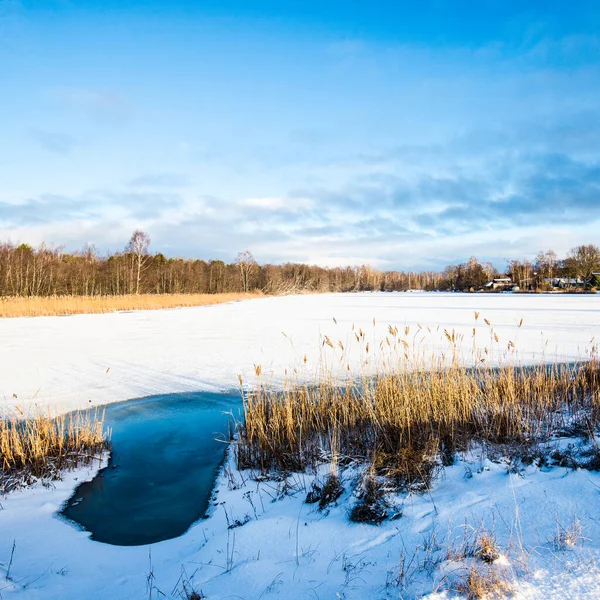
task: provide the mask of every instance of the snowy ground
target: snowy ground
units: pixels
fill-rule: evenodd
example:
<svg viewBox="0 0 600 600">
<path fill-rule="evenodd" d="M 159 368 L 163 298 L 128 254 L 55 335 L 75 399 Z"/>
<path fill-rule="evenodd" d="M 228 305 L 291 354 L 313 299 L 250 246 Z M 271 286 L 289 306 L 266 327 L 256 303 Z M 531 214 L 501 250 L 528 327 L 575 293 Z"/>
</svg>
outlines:
<svg viewBox="0 0 600 600">
<path fill-rule="evenodd" d="M 465 563 L 445 561 L 447 550 L 483 528 L 495 532 L 503 556 L 494 564 L 508 580 L 518 575 L 516 594 L 519 598 L 600 598 L 600 523 L 597 510 L 600 490 L 600 475 L 584 471 L 528 468 L 520 474 L 508 473 L 507 464 L 482 460 L 474 451 L 447 469 L 430 494 L 396 496 L 395 501 L 403 516 L 380 526 L 349 524 L 346 511 L 353 501 L 347 491 L 334 508 L 322 513 L 303 503 L 312 475 L 296 476 L 280 483 L 252 481 L 250 474 L 224 473 L 218 482 L 212 516 L 194 526 L 183 537 L 147 547 L 121 548 L 96 543 L 54 515 L 81 478 L 93 476 L 94 469 L 69 474 L 51 490 L 38 486 L 0 499 L 0 598 L 23 600 L 177 598 L 183 582 L 188 580 L 209 598 L 407 598 L 439 588 L 434 598 L 452 597 L 446 589 L 465 577 Z M 388 325 L 432 327 L 429 343 L 444 345 L 436 326 L 465 333 L 465 349 L 470 345 L 475 310 L 491 322 L 502 343 L 514 341 L 523 359 L 541 358 L 543 353 L 565 359 L 585 357 L 593 337 L 600 331 L 600 296 L 547 296 L 416 294 L 361 294 L 353 295 L 269 298 L 218 306 L 144 313 L 0 320 L 0 385 L 6 407 L 30 402 L 61 407 L 104 403 L 154 393 L 235 387 L 238 372 L 251 381 L 255 363 L 276 373 L 293 364 L 317 365 L 324 335 L 335 341 L 350 339 L 353 322 L 377 341 L 385 336 Z M 239 528 L 227 529 L 226 516 L 248 522 Z M 567 531 L 578 531 L 581 524 L 573 544 L 560 542 Z M 343 473 L 348 490 L 353 471 Z M 398 578 L 402 559 L 406 576 Z M 10 562 L 10 580 L 4 577 Z M 358 354 L 351 362 L 358 369 Z"/>
</svg>

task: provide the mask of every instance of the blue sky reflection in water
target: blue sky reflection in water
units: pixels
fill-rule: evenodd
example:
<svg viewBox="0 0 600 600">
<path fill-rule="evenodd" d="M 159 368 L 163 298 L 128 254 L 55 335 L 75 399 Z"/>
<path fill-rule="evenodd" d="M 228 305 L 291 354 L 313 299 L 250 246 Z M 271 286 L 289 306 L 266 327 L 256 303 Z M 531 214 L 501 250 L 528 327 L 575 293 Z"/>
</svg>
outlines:
<svg viewBox="0 0 600 600">
<path fill-rule="evenodd" d="M 230 418 L 227 412 L 233 410 L 235 416 L 241 407 L 241 397 L 236 394 L 202 393 L 159 396 L 110 405 L 106 410 L 106 422 L 112 429 L 113 450 L 109 466 L 92 480 L 80 485 L 62 513 L 91 533 L 94 540 L 119 545 L 140 545 L 153 543 L 182 535 L 195 522 L 203 516 L 207 508 L 216 473 L 223 458 L 226 446 L 216 438 L 225 439 Z"/>
</svg>

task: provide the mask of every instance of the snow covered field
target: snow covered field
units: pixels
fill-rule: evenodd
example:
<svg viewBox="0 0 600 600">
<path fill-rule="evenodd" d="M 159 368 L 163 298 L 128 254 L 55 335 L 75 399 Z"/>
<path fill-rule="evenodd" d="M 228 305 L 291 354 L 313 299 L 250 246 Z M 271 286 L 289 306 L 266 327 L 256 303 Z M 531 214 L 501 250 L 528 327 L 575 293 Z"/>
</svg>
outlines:
<svg viewBox="0 0 600 600">
<path fill-rule="evenodd" d="M 184 581 L 189 581 L 208 598 L 407 598 L 439 588 L 432 598 L 449 598 L 448 583 L 465 579 L 465 563 L 442 560 L 450 549 L 483 529 L 495 532 L 507 578 L 519 577 L 515 595 L 520 598 L 600 598 L 600 523 L 598 516 L 600 477 L 597 473 L 530 467 L 521 473 L 509 473 L 506 464 L 481 459 L 475 451 L 447 469 L 430 494 L 396 497 L 400 518 L 377 526 L 350 524 L 347 516 L 348 492 L 327 512 L 302 503 L 313 476 L 293 476 L 286 481 L 258 483 L 233 470 L 224 472 L 217 484 L 215 505 L 211 517 L 194 525 L 183 537 L 147 547 L 114 547 L 97 543 L 54 516 L 80 479 L 94 475 L 90 469 L 68 475 L 51 490 L 38 486 L 0 499 L 0 597 L 31 600 L 177 598 Z M 385 337 L 388 325 L 432 327 L 429 343 L 443 347 L 443 328 L 465 334 L 465 351 L 470 347 L 475 310 L 491 322 L 502 344 L 513 340 L 524 360 L 536 360 L 544 355 L 569 360 L 586 357 L 592 340 L 600 331 L 600 296 L 551 296 L 415 294 L 362 294 L 269 298 L 217 306 L 142 313 L 0 320 L 0 384 L 6 408 L 31 403 L 63 409 L 112 402 L 150 394 L 205 389 L 228 389 L 237 386 L 237 373 L 252 382 L 255 363 L 276 377 L 285 368 L 302 364 L 306 353 L 308 369 L 317 369 L 323 335 L 340 341 L 350 338 L 352 324 L 364 328 L 376 343 Z M 241 527 L 227 529 L 226 515 L 231 520 L 249 521 Z M 9 581 L 4 578 L 15 542 Z M 360 356 L 350 357 L 353 367 L 359 368 Z M 357 473 L 345 472 L 346 483 Z"/>
</svg>

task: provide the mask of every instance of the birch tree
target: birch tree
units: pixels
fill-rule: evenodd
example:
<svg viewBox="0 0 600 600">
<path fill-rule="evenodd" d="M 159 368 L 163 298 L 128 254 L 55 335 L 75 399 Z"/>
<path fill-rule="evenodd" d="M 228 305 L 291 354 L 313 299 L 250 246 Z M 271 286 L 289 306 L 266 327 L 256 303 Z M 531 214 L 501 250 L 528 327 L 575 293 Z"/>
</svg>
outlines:
<svg viewBox="0 0 600 600">
<path fill-rule="evenodd" d="M 235 262 L 238 268 L 240 275 L 242 290 L 244 292 L 249 292 L 249 287 L 250 279 L 257 267 L 257 263 L 253 256 L 249 250 L 245 250 L 237 255 Z"/>
<path fill-rule="evenodd" d="M 148 250 L 151 241 L 148 234 L 140 230 L 134 231 L 127 247 L 127 251 L 133 255 L 137 267 L 136 288 L 135 294 L 139 294 L 140 283 L 142 270 L 149 257 Z"/>
</svg>

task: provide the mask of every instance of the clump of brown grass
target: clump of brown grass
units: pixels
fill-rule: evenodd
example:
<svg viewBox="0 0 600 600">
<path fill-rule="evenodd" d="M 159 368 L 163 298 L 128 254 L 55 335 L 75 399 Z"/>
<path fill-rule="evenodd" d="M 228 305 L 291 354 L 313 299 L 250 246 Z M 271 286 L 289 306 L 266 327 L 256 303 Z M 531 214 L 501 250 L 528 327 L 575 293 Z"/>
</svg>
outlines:
<svg viewBox="0 0 600 600">
<path fill-rule="evenodd" d="M 53 416 L 49 413 L 27 416 L 22 414 L 0 417 L 0 492 L 5 493 L 39 479 L 47 481 L 58 478 L 61 471 L 75 468 L 99 458 L 108 447 L 108 434 L 104 431 L 102 415 L 85 411 Z"/>
<path fill-rule="evenodd" d="M 487 564 L 491 564 L 499 558 L 500 554 L 497 542 L 494 534 L 484 531 L 479 534 L 475 550 L 475 555 Z"/>
<path fill-rule="evenodd" d="M 336 502 L 343 493 L 344 489 L 337 475 L 332 473 L 330 473 L 322 484 L 316 481 L 314 481 L 307 495 L 305 502 L 308 504 L 318 503 L 319 509 L 323 510 L 332 504 Z"/>
<path fill-rule="evenodd" d="M 351 521 L 359 523 L 366 523 L 376 525 L 387 519 L 388 515 L 388 507 L 385 501 L 383 486 L 376 478 L 374 469 L 371 467 L 365 473 L 362 480 L 358 494 L 359 499 L 350 512 L 349 517 Z"/>
<path fill-rule="evenodd" d="M 497 598 L 505 598 L 511 590 L 511 586 L 508 580 L 503 574 L 493 567 L 488 565 L 473 564 L 465 576 L 456 586 L 456 591 L 464 596 L 469 600 L 477 600 Z"/>
<path fill-rule="evenodd" d="M 62 296 L 40 297 L 0 297 L 0 317 L 45 316 L 54 316 L 78 314 L 88 314 L 135 310 L 156 310 L 160 309 L 212 305 L 246 299 L 261 297 L 261 292 L 250 293 L 194 294 L 151 294 L 108 296 Z"/>
<path fill-rule="evenodd" d="M 434 561 L 435 567 L 445 561 L 449 563 L 441 570 L 445 573 L 433 590 L 437 592 L 444 590 L 454 592 L 470 600 L 477 600 L 509 597 L 513 589 L 517 574 L 514 567 L 519 565 L 521 560 L 527 559 L 522 547 L 518 553 L 519 562 L 509 567 L 497 560 L 503 555 L 507 555 L 507 549 L 502 550 L 497 541 L 496 535 L 493 529 L 489 530 L 482 526 L 476 529 L 465 523 L 462 536 L 458 539 L 449 540 L 444 555 L 439 555 Z"/>
</svg>

